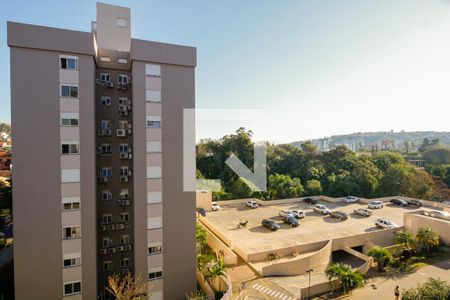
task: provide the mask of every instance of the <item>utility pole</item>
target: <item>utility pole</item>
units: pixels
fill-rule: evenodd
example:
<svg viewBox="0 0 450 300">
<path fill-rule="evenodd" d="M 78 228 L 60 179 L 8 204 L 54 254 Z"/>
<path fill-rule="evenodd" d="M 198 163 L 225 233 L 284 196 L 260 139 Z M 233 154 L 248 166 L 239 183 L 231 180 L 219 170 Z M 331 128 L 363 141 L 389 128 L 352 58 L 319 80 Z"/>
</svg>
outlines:
<svg viewBox="0 0 450 300">
<path fill-rule="evenodd" d="M 308 299 L 311 299 L 311 273 L 315 270 L 311 269 L 309 269 L 305 272 L 307 272 L 309 276 L 308 292 Z"/>
</svg>

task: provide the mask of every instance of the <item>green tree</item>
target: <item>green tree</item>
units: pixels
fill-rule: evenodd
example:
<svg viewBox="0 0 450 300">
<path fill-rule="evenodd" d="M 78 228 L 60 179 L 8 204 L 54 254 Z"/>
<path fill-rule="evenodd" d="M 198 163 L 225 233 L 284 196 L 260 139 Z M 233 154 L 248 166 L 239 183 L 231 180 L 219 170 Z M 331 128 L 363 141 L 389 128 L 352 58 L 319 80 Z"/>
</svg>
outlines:
<svg viewBox="0 0 450 300">
<path fill-rule="evenodd" d="M 351 272 L 351 268 L 349 265 L 340 263 L 333 263 L 326 268 L 325 273 L 326 276 L 331 285 L 331 289 L 333 293 L 334 289 L 333 281 L 337 279 L 340 280 L 341 276 L 346 272 Z"/>
<path fill-rule="evenodd" d="M 385 267 L 392 261 L 392 255 L 387 249 L 380 247 L 373 247 L 368 251 L 368 255 L 372 257 L 377 264 L 378 270 L 379 272 L 383 272 Z"/>
<path fill-rule="evenodd" d="M 424 153 L 423 151 L 422 157 L 427 163 L 434 164 L 449 164 L 450 162 L 450 148 L 445 147 L 441 146 L 437 146 L 433 147 L 429 147 Z"/>
<path fill-rule="evenodd" d="M 226 276 L 226 267 L 221 256 L 218 256 L 218 258 L 212 261 L 209 266 L 206 267 L 204 275 L 205 280 L 208 281 L 213 288 L 214 290 L 218 284 L 217 280 L 221 277 Z"/>
<path fill-rule="evenodd" d="M 413 237 L 412 233 L 404 229 L 399 232 L 395 233 L 394 239 L 395 243 L 404 245 L 405 249 L 410 250 L 414 247 L 415 243 L 414 237 Z"/>
<path fill-rule="evenodd" d="M 235 198 L 247 198 L 251 197 L 255 190 L 255 187 L 253 183 L 246 179 L 242 177 L 240 177 L 233 183 L 232 188 L 232 193 Z"/>
<path fill-rule="evenodd" d="M 333 280 L 337 279 L 340 284 L 342 290 L 344 294 L 347 293 L 353 289 L 362 286 L 364 283 L 364 279 L 362 275 L 357 271 L 353 272 L 350 266 L 345 264 L 336 263 L 329 266 L 325 271 L 326 277 L 330 281 L 331 285 Z M 333 291 L 333 284 L 332 289 Z"/>
<path fill-rule="evenodd" d="M 444 280 L 433 278 L 429 278 L 425 283 L 417 285 L 417 287 L 408 289 L 402 291 L 402 300 L 443 300 L 450 299 L 450 284 Z"/>
<path fill-rule="evenodd" d="M 271 174 L 268 179 L 268 192 L 270 199 L 274 199 L 293 198 L 301 196 L 304 192 L 304 189 L 299 178 L 292 178 L 286 175 L 278 174 Z"/>
<path fill-rule="evenodd" d="M 319 195 L 323 193 L 323 189 L 320 181 L 315 179 L 312 179 L 306 182 L 306 190 L 308 195 Z"/>
<path fill-rule="evenodd" d="M 430 252 L 430 248 L 438 246 L 440 237 L 438 232 L 434 231 L 431 227 L 427 226 L 418 229 L 416 236 L 417 242 L 422 246 L 426 248 L 428 254 Z"/>
<path fill-rule="evenodd" d="M 197 252 L 202 253 L 204 248 L 206 244 L 207 238 L 207 233 L 205 229 L 199 224 L 197 222 L 196 227 L 196 244 Z"/>
<path fill-rule="evenodd" d="M 134 278 L 132 276 L 129 272 L 124 276 L 120 276 L 117 274 L 108 277 L 108 285 L 106 288 L 113 296 L 117 300 L 143 300 L 150 299 L 151 295 L 148 290 L 149 290 L 149 284 L 147 280 L 143 280 L 141 273 Z"/>
</svg>

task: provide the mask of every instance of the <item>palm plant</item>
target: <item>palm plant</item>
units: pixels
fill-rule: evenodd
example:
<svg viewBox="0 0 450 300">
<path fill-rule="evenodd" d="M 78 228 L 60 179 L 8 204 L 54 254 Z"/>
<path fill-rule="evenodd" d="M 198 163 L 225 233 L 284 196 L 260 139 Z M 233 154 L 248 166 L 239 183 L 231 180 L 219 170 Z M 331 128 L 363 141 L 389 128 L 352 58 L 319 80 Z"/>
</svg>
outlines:
<svg viewBox="0 0 450 300">
<path fill-rule="evenodd" d="M 221 256 L 217 256 L 219 257 L 215 260 L 214 260 L 206 267 L 204 275 L 205 280 L 209 282 L 213 288 L 214 289 L 215 289 L 217 281 L 220 277 L 226 276 L 226 267 Z"/>
<path fill-rule="evenodd" d="M 342 274 L 340 276 L 341 287 L 344 293 L 345 294 L 355 288 L 360 287 L 364 284 L 364 279 L 360 272 L 358 271 L 354 272 L 350 271 L 351 272 L 345 272 Z"/>
<path fill-rule="evenodd" d="M 395 243 L 399 244 L 403 244 L 406 250 L 411 250 L 415 244 L 415 241 L 413 236 L 410 231 L 405 230 L 401 230 L 401 231 L 396 233 L 394 239 Z"/>
<path fill-rule="evenodd" d="M 429 254 L 430 248 L 431 247 L 437 247 L 439 244 L 439 238 L 440 238 L 439 234 L 430 227 L 426 226 L 427 227 L 423 227 L 419 228 L 417 234 L 416 233 L 416 238 L 419 244 L 423 246 L 427 249 L 427 254 Z"/>
<path fill-rule="evenodd" d="M 350 272 L 352 268 L 348 265 L 340 263 L 334 263 L 327 267 L 325 271 L 325 274 L 331 285 L 331 289 L 333 294 L 334 290 L 333 280 L 338 279 L 341 277 L 343 273 Z"/>
<path fill-rule="evenodd" d="M 383 272 L 385 267 L 388 263 L 392 261 L 392 255 L 387 249 L 380 247 L 373 247 L 373 248 L 369 250 L 368 255 L 372 257 L 377 264 L 378 270 L 379 272 Z"/>
</svg>

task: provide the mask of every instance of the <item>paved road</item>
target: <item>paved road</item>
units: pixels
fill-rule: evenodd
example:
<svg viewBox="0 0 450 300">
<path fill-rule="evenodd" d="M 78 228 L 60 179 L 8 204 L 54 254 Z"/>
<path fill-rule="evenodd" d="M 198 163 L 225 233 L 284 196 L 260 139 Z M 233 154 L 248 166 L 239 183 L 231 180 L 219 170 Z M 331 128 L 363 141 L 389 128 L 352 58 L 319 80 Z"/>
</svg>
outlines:
<svg viewBox="0 0 450 300">
<path fill-rule="evenodd" d="M 443 280 L 447 280 L 450 284 L 450 257 L 448 260 L 424 267 L 411 274 L 403 274 L 397 275 L 376 277 L 369 279 L 365 286 L 362 288 L 355 290 L 348 299 L 362 299 L 366 300 L 395 299 L 394 290 L 397 285 L 402 289 L 408 289 L 426 281 L 429 277 L 439 278 Z"/>
</svg>

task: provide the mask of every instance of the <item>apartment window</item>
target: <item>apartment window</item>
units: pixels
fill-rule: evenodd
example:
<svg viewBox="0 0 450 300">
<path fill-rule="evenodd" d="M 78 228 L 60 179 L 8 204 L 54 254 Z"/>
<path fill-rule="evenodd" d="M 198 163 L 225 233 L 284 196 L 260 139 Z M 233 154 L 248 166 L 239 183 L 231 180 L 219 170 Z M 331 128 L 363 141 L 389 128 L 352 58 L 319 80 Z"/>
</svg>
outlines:
<svg viewBox="0 0 450 300">
<path fill-rule="evenodd" d="M 101 73 L 100 76 L 100 80 L 103 82 L 111 81 L 111 77 L 110 73 Z M 104 61 L 106 60 L 103 60 L 103 57 L 101 58 L 103 62 Z M 110 61 L 109 57 L 107 61 Z"/>
<path fill-rule="evenodd" d="M 161 91 L 151 90 L 146 90 L 146 101 L 149 102 L 157 102 L 157 103 L 161 102 Z"/>
<path fill-rule="evenodd" d="M 109 120 L 101 120 L 100 125 L 101 129 L 104 130 L 110 130 L 111 128 L 111 121 Z"/>
<path fill-rule="evenodd" d="M 78 59 L 77 58 L 69 57 L 60 57 L 60 67 L 61 69 L 65 69 L 76 70 L 77 68 L 78 63 Z"/>
<path fill-rule="evenodd" d="M 101 150 L 103 154 L 110 153 L 112 153 L 111 145 L 109 144 L 102 144 L 101 146 Z"/>
<path fill-rule="evenodd" d="M 113 268 L 113 262 L 111 261 L 104 261 L 103 264 L 103 269 L 106 271 L 111 271 Z"/>
<path fill-rule="evenodd" d="M 78 98 L 78 86 L 66 85 L 61 85 L 61 97 L 67 97 L 74 98 Z"/>
<path fill-rule="evenodd" d="M 103 169 L 102 167 L 101 174 L 104 177 L 112 177 L 112 168 L 108 167 L 104 167 Z"/>
<path fill-rule="evenodd" d="M 120 27 L 125 28 L 127 27 L 127 23 L 128 23 L 126 18 L 117 18 L 117 26 Z"/>
<path fill-rule="evenodd" d="M 79 154 L 79 144 L 62 144 L 61 147 L 61 153 L 64 154 Z"/>
<path fill-rule="evenodd" d="M 129 125 L 128 127 L 128 121 L 124 120 L 120 120 L 118 123 L 118 128 L 121 129 L 128 129 Z"/>
<path fill-rule="evenodd" d="M 107 96 L 101 96 L 100 100 L 101 104 L 101 105 L 106 106 L 111 106 L 111 97 Z"/>
<path fill-rule="evenodd" d="M 129 244 L 130 242 L 130 240 L 129 235 L 122 235 L 120 240 L 121 244 Z"/>
<path fill-rule="evenodd" d="M 110 191 L 102 191 L 102 200 L 112 200 L 113 196 L 112 197 L 112 192 Z"/>
<path fill-rule="evenodd" d="M 129 220 L 129 213 L 127 212 L 123 212 L 125 213 L 121 213 L 120 216 L 120 222 L 128 222 Z"/>
<path fill-rule="evenodd" d="M 111 237 L 106 237 L 104 238 L 103 238 L 102 242 L 103 248 L 105 248 L 112 247 L 113 243 L 113 241 Z"/>
<path fill-rule="evenodd" d="M 128 103 L 128 98 L 124 97 L 119 97 L 118 100 L 118 104 L 121 105 L 127 105 Z"/>
<path fill-rule="evenodd" d="M 122 153 L 128 153 L 129 151 L 129 145 L 127 144 L 120 144 L 119 147 L 119 152 Z"/>
<path fill-rule="evenodd" d="M 161 75 L 161 69 L 160 65 L 150 64 L 146 64 L 145 69 L 145 75 L 150 76 L 160 77 Z"/>
<path fill-rule="evenodd" d="M 77 113 L 61 113 L 60 120 L 61 126 L 78 126 L 79 124 L 79 114 Z"/>
<path fill-rule="evenodd" d="M 148 276 L 148 280 L 156 280 L 162 278 L 162 270 L 160 270 L 153 272 L 149 272 Z"/>
<path fill-rule="evenodd" d="M 123 84 L 127 84 L 128 82 L 128 76 L 124 74 L 119 74 L 118 77 L 118 83 Z"/>
<path fill-rule="evenodd" d="M 129 176 L 129 170 L 128 166 L 123 166 L 125 167 L 121 167 L 120 172 L 120 176 Z"/>
<path fill-rule="evenodd" d="M 100 56 L 100 61 L 105 62 L 110 62 L 111 61 L 110 57 L 102 56 L 101 58 Z"/>
<path fill-rule="evenodd" d="M 127 64 L 128 61 L 126 60 L 128 59 L 118 58 L 117 62 L 118 60 L 118 63 L 123 64 Z"/>
<path fill-rule="evenodd" d="M 81 236 L 81 227 L 79 226 L 70 226 L 68 227 L 64 227 L 63 230 L 63 239 L 69 239 L 80 238 Z"/>
<path fill-rule="evenodd" d="M 147 203 L 150 204 L 161 203 L 162 201 L 162 192 L 158 191 L 153 191 L 155 192 L 148 192 L 147 195 Z"/>
<path fill-rule="evenodd" d="M 162 253 L 162 243 L 149 243 L 148 246 L 148 254 L 150 255 Z"/>
<path fill-rule="evenodd" d="M 72 295 L 81 293 L 81 281 L 75 281 L 77 282 L 64 283 L 64 294 L 65 296 L 70 295 Z"/>
<path fill-rule="evenodd" d="M 80 209 L 80 198 L 78 197 L 65 197 L 67 198 L 62 198 L 62 202 L 63 210 L 75 210 Z"/>
<path fill-rule="evenodd" d="M 75 257 L 71 258 L 67 258 L 63 259 L 63 267 L 70 267 L 77 266 L 81 265 L 81 257 Z"/>
<path fill-rule="evenodd" d="M 146 119 L 146 124 L 147 128 L 160 128 L 161 126 L 161 117 L 159 116 L 147 116 Z"/>
<path fill-rule="evenodd" d="M 111 224 L 112 222 L 112 214 L 103 214 L 102 217 L 102 224 Z"/>
<path fill-rule="evenodd" d="M 130 259 L 128 258 L 125 258 L 121 259 L 121 266 L 122 268 L 126 268 L 130 266 Z"/>
<path fill-rule="evenodd" d="M 147 153 L 158 153 L 162 151 L 162 145 L 160 141 L 149 141 L 148 143 L 147 141 L 146 147 Z"/>
</svg>

